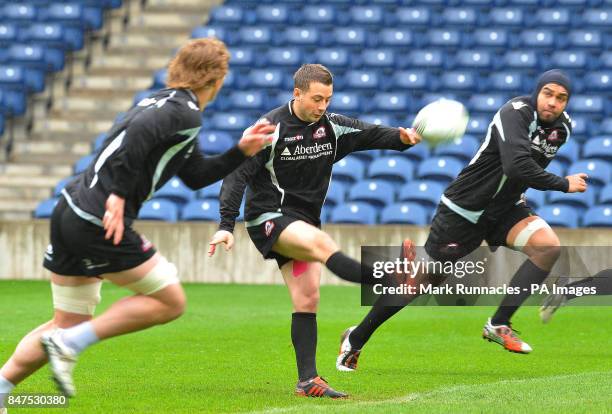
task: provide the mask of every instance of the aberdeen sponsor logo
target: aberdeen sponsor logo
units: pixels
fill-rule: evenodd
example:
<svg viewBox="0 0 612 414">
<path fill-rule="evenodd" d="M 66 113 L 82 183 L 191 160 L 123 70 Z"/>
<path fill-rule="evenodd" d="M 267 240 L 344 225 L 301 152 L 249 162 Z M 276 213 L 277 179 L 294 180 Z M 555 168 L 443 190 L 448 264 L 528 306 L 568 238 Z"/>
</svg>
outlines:
<svg viewBox="0 0 612 414">
<path fill-rule="evenodd" d="M 293 151 L 293 155 L 287 147 L 281 153 L 281 160 L 288 161 L 298 160 L 303 159 L 315 159 L 322 156 L 328 156 L 333 154 L 333 147 L 331 143 L 327 143 L 323 144 L 314 143 L 314 145 L 304 146 L 306 145 L 297 145 Z"/>
</svg>

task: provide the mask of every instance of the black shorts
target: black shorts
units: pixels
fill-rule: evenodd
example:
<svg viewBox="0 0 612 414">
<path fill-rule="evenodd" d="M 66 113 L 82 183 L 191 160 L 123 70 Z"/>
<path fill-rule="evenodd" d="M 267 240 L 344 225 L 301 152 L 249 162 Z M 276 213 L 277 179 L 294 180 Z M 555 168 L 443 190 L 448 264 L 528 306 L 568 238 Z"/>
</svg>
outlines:
<svg viewBox="0 0 612 414">
<path fill-rule="evenodd" d="M 43 266 L 50 271 L 63 276 L 87 276 L 96 277 L 102 274 L 123 271 L 133 268 L 143 263 L 152 257 L 156 251 L 153 245 L 127 225 L 119 245 L 113 245 L 112 240 L 104 240 L 105 233 L 103 228 L 80 217 L 72 210 L 65 199 L 61 197 L 52 214 L 50 226 L 50 236 L 51 242 L 46 251 Z"/>
<path fill-rule="evenodd" d="M 494 250 L 498 247 L 507 245 L 506 239 L 509 232 L 519 221 L 536 214 L 524 203 L 520 203 L 514 206 L 502 217 L 498 219 L 481 218 L 476 224 L 470 222 L 450 209 L 444 204 L 440 203 L 432 221 L 431 229 L 425 245 L 426 252 L 432 259 L 442 261 L 455 261 L 469 254 L 481 245 L 483 240 Z"/>
<path fill-rule="evenodd" d="M 284 215 L 268 220 L 258 225 L 247 227 L 247 230 L 251 239 L 260 253 L 262 254 L 265 259 L 276 259 L 279 269 L 285 264 L 295 259 L 289 258 L 273 251 L 272 248 L 278 239 L 282 231 L 295 221 L 305 221 L 300 219 Z M 316 225 L 314 226 L 319 228 L 321 227 Z"/>
</svg>

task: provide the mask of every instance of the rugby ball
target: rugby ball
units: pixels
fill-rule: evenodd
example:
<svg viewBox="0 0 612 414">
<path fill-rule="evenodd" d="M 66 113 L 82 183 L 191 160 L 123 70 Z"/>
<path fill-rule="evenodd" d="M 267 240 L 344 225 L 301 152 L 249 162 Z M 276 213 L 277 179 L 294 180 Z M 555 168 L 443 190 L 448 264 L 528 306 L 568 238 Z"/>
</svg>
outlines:
<svg viewBox="0 0 612 414">
<path fill-rule="evenodd" d="M 436 146 L 441 143 L 447 142 L 464 135 L 468 123 L 469 117 L 468 112 L 464 105 L 458 101 L 446 99 L 439 99 L 423 107 L 418 113 L 412 125 L 425 141 L 426 141 L 432 146 Z"/>
</svg>

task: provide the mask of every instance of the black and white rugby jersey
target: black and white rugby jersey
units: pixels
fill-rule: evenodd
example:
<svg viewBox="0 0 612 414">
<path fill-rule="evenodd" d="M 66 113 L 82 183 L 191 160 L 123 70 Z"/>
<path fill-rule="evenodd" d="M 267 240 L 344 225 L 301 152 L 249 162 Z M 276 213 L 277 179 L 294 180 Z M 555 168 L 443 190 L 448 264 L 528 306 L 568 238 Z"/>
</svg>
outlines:
<svg viewBox="0 0 612 414">
<path fill-rule="evenodd" d="M 174 175 L 178 175 L 189 188 L 198 189 L 221 179 L 239 165 L 246 158 L 236 146 L 220 156 L 204 157 L 199 148 L 197 137 L 202 125 L 201 114 L 197 98 L 191 91 L 182 89 L 163 89 L 152 94 L 135 105 L 111 128 L 101 150 L 86 170 L 65 187 L 62 193 L 73 210 L 82 218 L 101 226 L 107 198 L 112 193 L 126 199 L 125 212 L 126 224 L 130 224 L 137 216 L 142 203 L 147 200 Z"/>
<path fill-rule="evenodd" d="M 234 172 L 224 179 L 220 195 L 221 229 L 232 232 L 244 192 L 247 186 L 245 216 L 247 227 L 260 224 L 265 221 L 281 215 L 288 215 L 315 224 L 320 224 L 320 212 L 326 196 L 331 178 L 333 164 L 352 152 L 373 149 L 392 149 L 402 151 L 411 146 L 401 142 L 398 129 L 369 124 L 336 113 L 325 113 L 318 122 L 308 123 L 301 120 L 294 114 L 292 107 L 293 101 L 273 110 L 261 118 L 276 125 L 272 144 L 250 159 Z"/>
<path fill-rule="evenodd" d="M 570 137 L 572 129 L 570 118 L 565 111 L 554 123 L 546 124 L 540 120 L 529 96 L 522 96 L 510 100 L 499 109 L 489 126 L 485 139 L 474 157 L 445 191 L 441 201 L 451 209 L 471 222 L 476 223 L 481 216 L 496 218 L 501 217 L 507 210 L 520 201 L 521 194 L 530 187 L 540 190 L 553 190 L 567 192 L 569 185 L 568 179 L 549 173 L 544 169 L 554 157 L 559 149 Z"/>
</svg>

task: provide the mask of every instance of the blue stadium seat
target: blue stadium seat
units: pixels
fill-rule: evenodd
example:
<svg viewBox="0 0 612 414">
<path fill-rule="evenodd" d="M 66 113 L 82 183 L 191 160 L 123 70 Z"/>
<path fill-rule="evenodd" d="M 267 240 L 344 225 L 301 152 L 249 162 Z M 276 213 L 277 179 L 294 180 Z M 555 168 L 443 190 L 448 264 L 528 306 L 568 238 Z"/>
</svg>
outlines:
<svg viewBox="0 0 612 414">
<path fill-rule="evenodd" d="M 555 27 L 566 28 L 571 26 L 572 22 L 575 18 L 569 10 L 565 8 L 557 8 L 552 8 L 540 9 L 536 11 L 533 17 L 533 22 L 536 27 Z"/>
<path fill-rule="evenodd" d="M 427 210 L 419 204 L 406 202 L 402 203 L 397 203 L 386 206 L 381 212 L 380 223 L 383 224 L 400 224 L 423 225 L 429 224 L 429 215 Z"/>
<path fill-rule="evenodd" d="M 166 87 L 167 73 L 167 69 L 161 69 L 154 72 L 153 78 L 153 82 L 151 88 L 152 89 L 156 90 L 157 89 L 161 89 Z"/>
<path fill-rule="evenodd" d="M 54 197 L 40 202 L 33 213 L 33 218 L 50 218 L 52 214 L 53 210 L 59 199 Z"/>
<path fill-rule="evenodd" d="M 349 155 L 336 163 L 333 168 L 333 175 L 334 179 L 345 183 L 351 184 L 358 181 L 364 177 L 365 171 L 365 166 L 363 162 L 353 155 Z"/>
<path fill-rule="evenodd" d="M 423 94 L 420 102 L 420 106 L 424 106 L 428 104 L 442 99 L 456 100 L 460 99 L 454 94 L 444 92 L 446 93 L 425 93 Z"/>
<path fill-rule="evenodd" d="M 600 188 L 609 183 L 612 176 L 612 169 L 607 161 L 599 160 L 582 160 L 572 164 L 568 170 L 566 175 L 571 175 L 579 173 L 586 173 L 589 177 L 587 181 L 590 184 Z"/>
<path fill-rule="evenodd" d="M 198 139 L 199 147 L 202 152 L 206 154 L 220 154 L 230 149 L 235 143 L 231 135 L 227 132 L 204 129 L 200 131 Z"/>
<path fill-rule="evenodd" d="M 446 90 L 463 91 L 471 91 L 469 92 L 477 91 L 482 80 L 477 77 L 472 71 L 450 71 L 442 74 L 440 78 L 442 88 Z"/>
<path fill-rule="evenodd" d="M 398 199 L 400 201 L 408 201 L 420 204 L 430 209 L 434 208 L 439 204 L 441 195 L 443 194 L 445 188 L 444 185 L 439 182 L 428 180 L 416 180 L 406 184 L 400 188 Z"/>
<path fill-rule="evenodd" d="M 56 22 L 73 27 L 77 27 L 85 29 L 92 29 L 91 22 L 88 22 L 85 17 L 85 9 L 82 4 L 65 2 L 54 2 L 49 5 L 45 11 L 45 20 L 49 22 Z"/>
<path fill-rule="evenodd" d="M 565 175 L 566 168 L 564 164 L 557 160 L 553 159 L 548 165 L 545 169 L 547 171 L 558 176 L 562 177 L 566 176 Z"/>
<path fill-rule="evenodd" d="M 493 8 L 489 14 L 489 20 L 492 27 L 504 26 L 513 27 L 525 27 L 525 21 L 523 13 L 523 9 L 516 7 L 511 7 L 509 8 Z"/>
<path fill-rule="evenodd" d="M 564 164 L 566 167 L 578 160 L 580 152 L 580 146 L 575 139 L 571 139 L 563 145 L 560 149 L 555 156 L 555 159 Z"/>
<path fill-rule="evenodd" d="M 2 138 L 2 136 L 4 132 L 5 126 L 5 119 L 4 115 L 1 114 L 1 101 L 0 103 L 0 141 Z"/>
<path fill-rule="evenodd" d="M 479 13 L 476 8 L 462 7 L 453 7 L 449 8 L 445 8 L 441 14 L 443 27 L 467 27 L 471 28 L 479 26 Z"/>
<path fill-rule="evenodd" d="M 599 114 L 603 115 L 606 108 L 606 103 L 603 97 L 598 95 L 573 95 L 569 103 L 569 110 L 573 113 L 578 113 Z"/>
<path fill-rule="evenodd" d="M 319 30 L 315 27 L 306 27 L 290 27 L 285 30 L 284 35 L 286 43 L 290 45 L 307 46 L 315 46 L 322 42 L 322 36 Z"/>
<path fill-rule="evenodd" d="M 357 93 L 347 92 L 349 93 L 335 93 L 330 106 L 330 108 L 333 111 L 343 113 L 353 113 L 360 112 L 362 109 L 361 95 Z"/>
<path fill-rule="evenodd" d="M 550 225 L 554 227 L 561 227 L 576 228 L 579 224 L 579 212 L 575 209 L 573 207 L 561 205 L 555 206 L 551 205 L 549 206 L 544 206 L 536 210 L 536 214 L 546 221 Z"/>
<path fill-rule="evenodd" d="M 178 218 L 178 208 L 172 201 L 160 199 L 162 200 L 151 200 L 144 203 L 139 212 L 138 218 L 144 220 L 154 220 L 161 221 L 176 222 Z"/>
<path fill-rule="evenodd" d="M 402 152 L 394 151 L 386 151 L 385 154 L 388 155 L 392 155 L 405 158 L 414 161 L 416 166 L 420 161 L 430 156 L 430 148 L 426 145 L 421 144 L 410 148 Z"/>
<path fill-rule="evenodd" d="M 35 22 L 38 18 L 39 11 L 37 7 L 31 4 L 25 3 L 17 3 L 15 4 L 6 4 L 0 13 L 3 17 L 4 21 L 9 21 L 19 23 Z"/>
<path fill-rule="evenodd" d="M 350 63 L 350 59 L 348 51 L 344 49 L 340 48 L 320 48 L 315 51 L 313 60 L 330 68 L 340 68 L 345 69 Z"/>
<path fill-rule="evenodd" d="M 403 26 L 411 28 L 414 27 L 423 27 L 430 28 L 433 21 L 433 10 L 427 7 L 402 7 L 397 9 L 396 9 L 394 14 L 397 21 L 399 23 Z"/>
<path fill-rule="evenodd" d="M 257 57 L 257 52 L 254 48 L 241 46 L 234 47 L 230 47 L 229 50 L 231 57 L 232 66 L 242 66 L 246 67 L 251 68 L 259 65 L 259 60 Z"/>
<path fill-rule="evenodd" d="M 218 25 L 212 25 L 208 26 L 200 26 L 193 29 L 191 33 L 191 38 L 197 38 L 214 37 L 224 42 L 230 46 L 236 43 L 237 40 L 234 32 L 228 28 Z"/>
<path fill-rule="evenodd" d="M 74 167 L 74 175 L 79 174 L 85 170 L 86 170 L 89 165 L 94 161 L 95 157 L 93 154 L 89 154 L 80 158 L 75 164 Z"/>
<path fill-rule="evenodd" d="M 417 70 L 407 70 L 394 72 L 391 81 L 391 87 L 393 88 L 411 90 L 430 90 L 434 88 L 434 83 L 431 75 L 427 71 L 415 69 Z"/>
<path fill-rule="evenodd" d="M 346 82 L 346 86 L 351 89 L 366 89 L 377 90 L 381 89 L 382 81 L 377 70 L 357 70 L 355 71 L 347 71 L 344 76 Z"/>
<path fill-rule="evenodd" d="M 368 170 L 368 177 L 371 179 L 377 179 L 387 181 L 393 184 L 403 184 L 413 179 L 414 166 L 409 160 L 403 157 L 395 156 L 384 156 L 386 157 L 379 158 L 370 163 Z"/>
<path fill-rule="evenodd" d="M 172 201 L 176 203 L 183 204 L 194 199 L 194 192 L 190 189 L 178 178 L 175 177 L 171 179 L 154 193 L 154 199 L 167 199 Z"/>
<path fill-rule="evenodd" d="M 536 29 L 534 30 L 525 30 L 521 32 L 520 37 L 520 42 L 521 46 L 529 49 L 536 48 L 543 48 L 550 49 L 554 48 L 556 40 L 555 32 L 553 30 L 541 29 Z"/>
<path fill-rule="evenodd" d="M 583 226 L 588 227 L 612 227 L 612 206 L 596 206 L 589 209 L 583 217 Z"/>
<path fill-rule="evenodd" d="M 410 103 L 408 95 L 404 93 L 377 93 L 372 99 L 371 105 L 371 109 L 375 111 L 388 112 L 400 112 L 406 114 L 410 111 Z"/>
<path fill-rule="evenodd" d="M 524 89 L 524 84 L 523 75 L 519 72 L 497 72 L 489 76 L 489 83 L 491 90 L 504 91 L 515 93 Z"/>
<path fill-rule="evenodd" d="M 605 68 L 612 69 L 612 51 L 608 52 L 602 52 L 599 57 L 599 63 L 602 68 Z"/>
<path fill-rule="evenodd" d="M 211 221 L 218 222 L 220 218 L 219 202 L 216 200 L 207 199 L 209 200 L 194 200 L 187 203 L 183 208 L 181 214 L 181 220 L 190 221 L 196 221 L 200 220 L 205 221 Z"/>
<path fill-rule="evenodd" d="M 568 42 L 570 47 L 584 48 L 588 48 L 600 50 L 604 46 L 603 35 L 600 31 L 596 30 L 572 30 L 566 34 Z"/>
<path fill-rule="evenodd" d="M 354 6 L 349 9 L 350 23 L 351 25 L 361 27 L 370 25 L 379 27 L 383 25 L 384 16 L 384 12 L 382 8 L 377 6 L 366 5 L 364 6 Z"/>
<path fill-rule="evenodd" d="M 379 45 L 387 47 L 412 47 L 416 44 L 414 34 L 409 30 L 401 28 L 388 28 L 382 29 L 379 33 Z"/>
<path fill-rule="evenodd" d="M 258 69 L 252 70 L 248 73 L 248 83 L 250 87 L 258 88 L 275 89 L 282 89 L 284 85 L 285 72 L 281 70 L 275 69 Z"/>
<path fill-rule="evenodd" d="M 285 47 L 281 48 L 273 48 L 268 51 L 266 61 L 269 64 L 273 66 L 285 66 L 293 68 L 298 68 L 302 64 L 303 58 L 303 54 L 301 49 L 296 47 Z"/>
<path fill-rule="evenodd" d="M 344 202 L 346 195 L 346 186 L 341 182 L 332 179 L 332 180 L 329 186 L 325 201 L 326 205 L 336 206 Z"/>
<path fill-rule="evenodd" d="M 463 39 L 462 33 L 458 30 L 450 29 L 431 29 L 426 32 L 424 36 L 424 40 L 427 46 L 431 47 L 442 48 L 457 48 L 462 45 Z"/>
<path fill-rule="evenodd" d="M 7 59 L 12 63 L 21 65 L 33 69 L 48 72 L 57 71 L 63 69 L 64 63 L 64 57 L 63 52 L 58 49 L 44 47 L 43 45 L 38 45 L 33 43 L 31 44 L 13 44 L 8 48 Z"/>
<path fill-rule="evenodd" d="M 302 9 L 301 18 L 306 23 L 320 25 L 332 25 L 336 23 L 337 15 L 336 9 L 330 5 L 307 5 Z"/>
<path fill-rule="evenodd" d="M 546 204 L 545 198 L 546 196 L 546 192 L 537 190 L 530 187 L 525 193 L 528 207 L 529 205 L 533 209 L 538 209 Z"/>
<path fill-rule="evenodd" d="M 487 28 L 481 28 L 474 31 L 472 35 L 472 40 L 477 47 L 497 48 L 503 51 L 511 45 L 510 39 L 512 39 L 507 30 L 500 28 L 491 29 Z"/>
<path fill-rule="evenodd" d="M 589 62 L 591 58 L 585 51 L 581 50 L 558 50 L 554 51 L 550 57 L 551 66 L 556 68 L 578 70 L 584 70 L 589 66 Z"/>
<path fill-rule="evenodd" d="M 429 179 L 447 184 L 457 177 L 463 168 L 463 163 L 452 157 L 431 157 L 421 162 L 417 169 L 417 177 L 421 179 Z"/>
<path fill-rule="evenodd" d="M 535 51 L 529 50 L 514 50 L 508 52 L 504 55 L 502 60 L 504 65 L 510 69 L 539 69 L 539 63 L 538 56 Z"/>
<path fill-rule="evenodd" d="M 602 137 L 588 139 L 583 146 L 583 151 L 582 156 L 585 158 L 595 158 L 607 160 L 612 162 L 612 136 L 600 136 Z"/>
<path fill-rule="evenodd" d="M 351 153 L 351 155 L 363 161 L 366 166 L 375 160 L 383 156 L 384 156 L 384 150 L 367 150 L 363 151 L 358 151 Z M 360 117 L 361 121 L 365 121 L 364 117 Z"/>
<path fill-rule="evenodd" d="M 3 72 L 2 66 L 0 66 L 0 112 L 7 117 L 25 115 L 27 107 L 26 92 L 18 90 L 3 89 L 3 80 L 4 76 L 2 76 Z"/>
<path fill-rule="evenodd" d="M 608 119 L 603 120 L 600 125 L 600 132 L 604 134 L 611 135 L 612 135 L 612 118 L 608 118 Z"/>
<path fill-rule="evenodd" d="M 259 24 L 263 23 L 277 25 L 281 25 L 289 23 L 290 17 L 290 12 L 287 6 L 282 4 L 277 4 L 271 5 L 265 4 L 257 7 L 255 13 L 256 19 L 256 23 Z"/>
<path fill-rule="evenodd" d="M 497 66 L 496 62 L 497 58 L 493 53 L 483 49 L 478 50 L 464 50 L 460 51 L 455 54 L 455 60 L 454 64 L 456 68 L 479 70 L 492 69 Z"/>
<path fill-rule="evenodd" d="M 6 47 L 13 43 L 17 42 L 18 38 L 19 28 L 17 24 L 8 22 L 0 23 L 0 46 Z"/>
<path fill-rule="evenodd" d="M 202 200 L 211 199 L 217 200 L 219 197 L 222 185 L 222 179 L 201 189 L 197 191 L 197 198 Z"/>
<path fill-rule="evenodd" d="M 268 46 L 273 43 L 274 36 L 271 29 L 266 26 L 261 25 L 259 26 L 251 26 L 243 27 L 238 30 L 238 34 L 242 45 L 263 45 Z"/>
<path fill-rule="evenodd" d="M 582 22 L 585 27 L 599 27 L 603 29 L 607 29 L 612 27 L 612 8 L 601 8 L 599 9 L 587 9 L 583 11 L 582 18 Z"/>
<path fill-rule="evenodd" d="M 549 204 L 554 205 L 559 205 L 559 204 L 572 206 L 577 209 L 581 212 L 594 205 L 596 197 L 594 191 L 591 189 L 583 193 L 566 193 L 557 191 L 553 191 L 549 193 L 548 200 Z"/>
<path fill-rule="evenodd" d="M 589 116 L 578 114 L 574 115 L 573 112 L 571 116 L 572 122 L 572 137 L 580 141 L 585 141 L 586 137 L 592 134 L 593 120 Z"/>
<path fill-rule="evenodd" d="M 448 66 L 448 60 L 445 53 L 439 49 L 429 48 L 431 49 L 411 50 L 409 51 L 406 57 L 406 61 L 411 63 L 409 64 L 415 68 L 423 68 L 439 70 Z"/>
<path fill-rule="evenodd" d="M 437 156 L 452 156 L 463 160 L 464 161 L 468 161 L 472 159 L 476 153 L 479 146 L 479 142 L 474 136 L 465 135 L 462 137 L 456 138 L 448 143 L 439 145 L 435 148 L 434 153 Z"/>
<path fill-rule="evenodd" d="M 601 71 L 597 72 L 590 72 L 585 75 L 584 80 L 584 86 L 587 91 L 598 92 L 608 92 L 612 91 L 612 71 Z"/>
<path fill-rule="evenodd" d="M 237 26 L 246 21 L 246 10 L 239 6 L 223 5 L 212 8 L 210 14 L 210 23 L 228 26 Z"/>
<path fill-rule="evenodd" d="M 365 122 L 377 125 L 390 126 L 394 125 L 394 119 L 389 114 L 383 113 L 370 113 L 360 116 L 359 119 Z"/>
<path fill-rule="evenodd" d="M 251 125 L 252 119 L 240 113 L 236 112 L 235 113 L 229 112 L 220 113 L 218 112 L 213 115 L 210 121 L 211 128 L 226 131 L 237 131 L 235 130 L 243 131 Z"/>
<path fill-rule="evenodd" d="M 468 109 L 470 113 L 475 112 L 483 112 L 488 113 L 492 115 L 498 111 L 501 106 L 507 102 L 508 98 L 506 95 L 498 94 L 477 94 L 471 96 L 467 104 Z"/>
<path fill-rule="evenodd" d="M 364 67 L 378 68 L 382 69 L 387 68 L 393 68 L 396 64 L 396 56 L 394 51 L 390 49 L 370 49 L 368 48 L 361 53 L 361 62 Z"/>
<path fill-rule="evenodd" d="M 485 135 L 488 129 L 489 125 L 491 121 L 491 117 L 480 116 L 472 115 L 469 120 L 466 131 L 467 134 L 472 135 L 479 137 Z"/>
<path fill-rule="evenodd" d="M 345 28 L 335 28 L 332 33 L 332 38 L 334 39 L 335 43 L 341 46 L 356 46 L 363 47 L 363 45 L 367 44 L 367 32 L 365 29 L 357 27 L 349 27 Z"/>
<path fill-rule="evenodd" d="M 293 91 L 284 90 L 276 93 L 271 94 L 269 98 L 269 104 L 271 108 L 274 108 L 282 105 L 286 105 L 289 101 L 293 99 Z"/>
<path fill-rule="evenodd" d="M 612 183 L 604 186 L 601 190 L 599 194 L 599 203 L 602 204 L 612 204 Z"/>
<path fill-rule="evenodd" d="M 267 108 L 267 99 L 265 95 L 262 91 L 256 90 L 245 90 L 243 91 L 234 91 L 230 92 L 229 99 L 229 104 L 233 110 L 237 109 L 258 111 Z"/>
<path fill-rule="evenodd" d="M 352 202 L 344 203 L 339 205 L 333 209 L 330 218 L 330 222 L 335 223 L 360 224 L 367 224 L 369 225 L 376 224 L 376 220 L 377 216 L 375 208 L 366 203 Z"/>
</svg>

